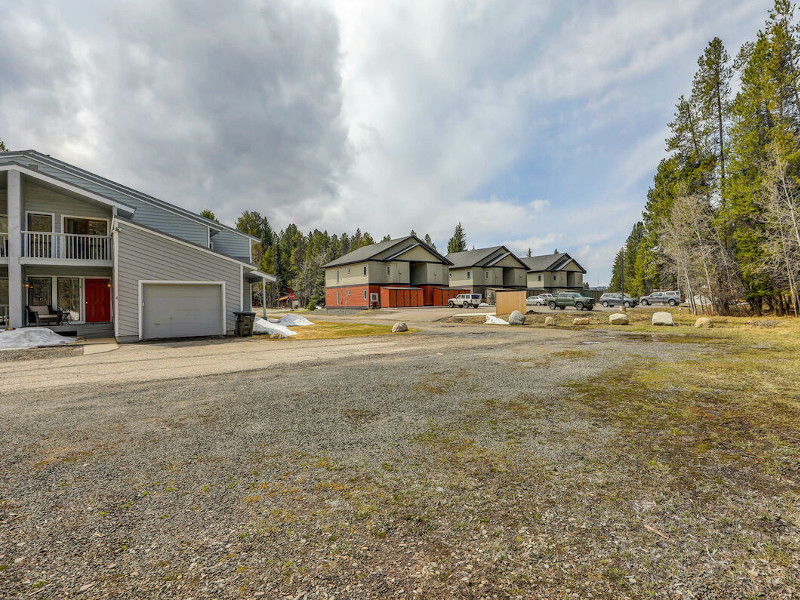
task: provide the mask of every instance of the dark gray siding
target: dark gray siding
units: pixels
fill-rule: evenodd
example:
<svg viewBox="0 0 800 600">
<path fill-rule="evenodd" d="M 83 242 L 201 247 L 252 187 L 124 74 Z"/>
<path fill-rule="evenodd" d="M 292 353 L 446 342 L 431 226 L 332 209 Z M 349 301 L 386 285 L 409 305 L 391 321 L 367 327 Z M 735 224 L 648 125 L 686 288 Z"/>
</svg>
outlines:
<svg viewBox="0 0 800 600">
<path fill-rule="evenodd" d="M 119 225 L 119 236 L 117 285 L 118 309 L 117 319 L 119 326 L 118 334 L 120 338 L 139 337 L 138 286 L 140 280 L 179 281 L 224 281 L 226 285 L 226 328 L 230 334 L 234 328 L 234 316 L 232 312 L 239 309 L 241 296 L 241 276 L 240 265 L 229 260 L 140 229 L 120 220 Z"/>
<path fill-rule="evenodd" d="M 235 258 L 249 262 L 250 260 L 250 248 L 251 240 L 232 232 L 226 230 L 222 230 L 212 237 L 212 241 L 214 250 Z"/>
<path fill-rule="evenodd" d="M 85 202 L 64 194 L 58 193 L 30 183 L 26 183 L 23 190 L 23 203 L 25 212 L 34 212 L 55 213 L 54 232 L 63 232 L 62 221 L 62 215 L 102 219 L 109 220 L 109 225 L 108 229 L 110 233 L 110 221 L 112 217 L 112 212 L 110 208 Z M 26 221 L 23 225 L 23 229 L 27 228 Z"/>
</svg>

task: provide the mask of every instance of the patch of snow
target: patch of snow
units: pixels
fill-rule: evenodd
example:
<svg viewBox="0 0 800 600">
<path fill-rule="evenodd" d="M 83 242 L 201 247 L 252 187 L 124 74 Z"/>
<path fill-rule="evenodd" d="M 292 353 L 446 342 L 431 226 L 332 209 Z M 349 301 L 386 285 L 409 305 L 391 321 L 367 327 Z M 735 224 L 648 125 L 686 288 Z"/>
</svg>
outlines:
<svg viewBox="0 0 800 600">
<path fill-rule="evenodd" d="M 287 314 L 280 318 L 281 319 L 268 318 L 269 322 L 289 327 L 294 326 L 309 326 L 314 324 L 302 315 L 291 314 Z"/>
<path fill-rule="evenodd" d="M 297 335 L 297 333 L 280 324 L 271 322 L 268 320 L 261 318 L 256 318 L 254 322 L 253 331 L 256 334 L 278 334 L 284 337 L 288 337 Z"/>
<path fill-rule="evenodd" d="M 492 315 L 486 315 L 486 319 L 485 324 L 505 325 L 509 325 L 508 321 L 502 319 Z"/>
<path fill-rule="evenodd" d="M 0 330 L 0 350 L 10 350 L 63 345 L 76 342 L 76 338 L 62 336 L 46 328 L 19 328 L 14 330 Z"/>
<path fill-rule="evenodd" d="M 479 305 L 479 307 L 488 307 L 491 305 L 485 302 L 481 302 Z"/>
</svg>

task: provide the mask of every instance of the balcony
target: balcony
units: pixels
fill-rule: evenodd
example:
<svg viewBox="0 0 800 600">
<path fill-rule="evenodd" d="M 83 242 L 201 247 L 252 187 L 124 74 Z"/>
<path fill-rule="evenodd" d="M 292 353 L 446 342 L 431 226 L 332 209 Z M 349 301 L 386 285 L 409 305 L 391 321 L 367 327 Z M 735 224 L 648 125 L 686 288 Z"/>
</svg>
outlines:
<svg viewBox="0 0 800 600">
<path fill-rule="evenodd" d="M 38 262 L 54 264 L 72 264 L 111 265 L 112 259 L 112 236 L 90 235 L 23 231 L 22 236 L 22 254 L 23 262 Z"/>
</svg>

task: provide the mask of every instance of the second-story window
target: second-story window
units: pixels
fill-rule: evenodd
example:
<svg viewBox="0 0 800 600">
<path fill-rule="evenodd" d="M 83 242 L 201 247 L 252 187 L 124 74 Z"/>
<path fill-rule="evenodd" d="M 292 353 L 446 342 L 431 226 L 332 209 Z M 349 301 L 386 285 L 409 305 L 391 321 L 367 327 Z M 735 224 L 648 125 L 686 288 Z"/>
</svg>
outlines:
<svg viewBox="0 0 800 600">
<path fill-rule="evenodd" d="M 466 273 L 466 277 L 467 279 L 471 279 L 471 271 L 467 271 Z"/>
<path fill-rule="evenodd" d="M 391 275 L 391 267 L 389 266 L 386 267 L 386 272 L 387 276 Z"/>
<path fill-rule="evenodd" d="M 489 278 L 489 272 L 487 271 L 485 271 L 485 280 L 488 280 Z"/>
<path fill-rule="evenodd" d="M 367 266 L 363 266 L 363 276 L 367 276 Z"/>
</svg>

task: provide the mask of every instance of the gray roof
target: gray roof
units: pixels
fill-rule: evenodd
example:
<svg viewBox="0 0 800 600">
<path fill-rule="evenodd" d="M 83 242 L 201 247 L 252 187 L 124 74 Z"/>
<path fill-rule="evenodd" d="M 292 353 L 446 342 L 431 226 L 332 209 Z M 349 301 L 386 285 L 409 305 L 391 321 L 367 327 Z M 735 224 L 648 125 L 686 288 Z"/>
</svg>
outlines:
<svg viewBox="0 0 800 600">
<path fill-rule="evenodd" d="M 445 264 L 450 264 L 448 260 L 431 247 L 426 244 L 416 236 L 410 235 L 404 237 L 376 243 L 368 246 L 363 246 L 328 263 L 323 266 L 324 268 L 356 263 L 371 260 L 393 260 L 394 256 L 387 257 L 386 259 L 377 259 L 376 257 L 380 254 L 397 246 L 397 254 L 416 246 L 421 246 L 426 250 L 438 258 Z M 403 247 L 404 243 L 407 247 Z"/>
<path fill-rule="evenodd" d="M 485 267 L 492 267 L 495 263 L 509 255 L 520 263 L 520 259 L 504 246 L 497 246 L 466 251 L 453 253 L 448 254 L 446 258 L 450 260 L 453 264 L 452 268 Z M 520 264 L 520 268 L 524 268 L 525 264 Z M 502 251 L 499 255 L 496 253 Z"/>
<path fill-rule="evenodd" d="M 19 151 L 12 151 L 0 153 L 0 160 L 6 161 L 18 157 L 26 157 L 40 162 L 73 177 L 105 187 L 114 192 L 132 197 L 139 200 L 177 213 L 215 229 L 225 229 L 256 241 L 260 241 L 258 237 L 251 236 L 236 229 L 218 222 L 207 219 L 186 209 L 153 197 L 92 173 L 31 149 Z M 81 188 L 80 184 L 70 183 Z"/>
<path fill-rule="evenodd" d="M 541 271 L 558 271 L 571 261 L 575 263 L 584 274 L 587 273 L 585 269 L 567 253 L 552 253 L 554 254 L 541 255 L 522 258 L 522 262 L 528 267 L 528 271 L 534 272 Z"/>
</svg>

